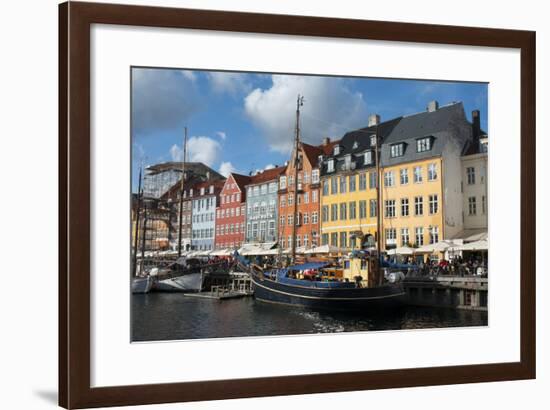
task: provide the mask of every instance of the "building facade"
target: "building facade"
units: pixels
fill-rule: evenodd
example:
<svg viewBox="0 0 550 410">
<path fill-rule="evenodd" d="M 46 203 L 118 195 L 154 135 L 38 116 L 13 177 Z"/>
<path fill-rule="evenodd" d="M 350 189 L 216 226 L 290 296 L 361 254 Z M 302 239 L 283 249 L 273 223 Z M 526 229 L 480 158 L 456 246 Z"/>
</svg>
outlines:
<svg viewBox="0 0 550 410">
<path fill-rule="evenodd" d="M 321 173 L 321 245 L 328 244 L 345 249 L 351 249 L 365 246 L 369 243 L 373 244 L 377 234 L 377 214 L 378 210 L 376 185 L 377 181 L 375 154 L 376 144 L 374 137 L 377 131 L 381 141 L 389 133 L 400 119 L 393 120 L 378 125 L 379 117 L 371 115 L 368 127 L 346 133 L 341 140 L 334 144 L 330 153 L 323 157 L 320 165 Z"/>
<path fill-rule="evenodd" d="M 221 175 L 205 165 L 201 163 L 191 163 L 189 167 L 186 166 L 186 175 L 182 203 L 182 251 L 187 251 L 191 250 L 192 229 L 192 215 L 193 199 L 197 194 L 197 186 L 202 183 L 208 181 L 219 181 L 224 179 Z M 177 250 L 179 245 L 179 230 L 181 183 L 181 178 L 167 191 L 162 195 L 161 199 L 169 205 L 170 213 L 170 228 L 168 232 L 169 245 L 171 249 Z"/>
<path fill-rule="evenodd" d="M 191 250 L 213 250 L 215 245 L 216 209 L 219 205 L 219 201 L 220 193 L 225 183 L 224 179 L 215 181 L 207 181 L 199 183 L 193 186 L 192 209 L 192 225 Z"/>
<path fill-rule="evenodd" d="M 357 242 L 356 238 L 377 238 L 377 212 L 380 216 L 381 244 L 382 251 L 402 246 L 420 246 L 460 236 L 467 226 L 483 228 L 483 211 L 486 207 L 486 185 L 481 184 L 487 168 L 482 163 L 487 154 L 478 152 L 483 149 L 478 110 L 472 113 L 472 122 L 468 121 L 462 103 L 455 103 L 441 107 L 433 100 L 425 112 L 397 118 L 382 123 L 377 115 L 369 117 L 369 127 L 347 133 L 333 148 L 331 153 L 323 158 L 321 166 L 322 177 L 321 214 L 321 242 L 348 249 L 363 245 Z M 480 174 L 475 183 L 463 184 L 468 172 Z M 376 135 L 379 143 L 379 175 L 376 175 L 375 159 Z M 380 188 L 378 203 L 376 188 L 377 183 Z"/>
<path fill-rule="evenodd" d="M 304 143 L 299 144 L 298 150 L 294 149 L 289 162 L 284 172 L 279 178 L 278 204 L 279 214 L 279 243 L 282 248 L 292 248 L 292 240 L 294 220 L 294 192 L 297 196 L 296 246 L 307 248 L 320 245 L 319 239 L 320 227 L 320 177 L 319 160 L 326 154 L 331 152 L 334 143 L 326 138 L 322 145 L 314 146 Z M 295 182 L 295 159 L 297 155 L 298 161 L 297 179 Z"/>
<path fill-rule="evenodd" d="M 278 190 L 279 178 L 284 172 L 287 167 L 283 166 L 261 171 L 250 177 L 250 180 L 246 187 L 246 243 L 257 243 L 276 242 L 278 238 Z"/>
<path fill-rule="evenodd" d="M 246 191 L 245 187 L 250 181 L 250 177 L 233 173 L 228 176 L 220 194 L 220 204 L 216 210 L 215 249 L 230 248 L 237 248 L 241 246 L 245 238 L 246 204 Z"/>
<path fill-rule="evenodd" d="M 382 143 L 381 156 L 381 164 L 382 168 L 380 177 L 381 195 L 380 210 L 382 217 L 383 249 L 408 245 L 421 246 L 456 237 L 464 230 L 462 170 L 462 157 L 474 142 L 475 123 L 468 122 L 462 103 L 453 103 L 442 107 L 435 101 L 431 101 L 425 112 L 402 117 Z"/>
</svg>

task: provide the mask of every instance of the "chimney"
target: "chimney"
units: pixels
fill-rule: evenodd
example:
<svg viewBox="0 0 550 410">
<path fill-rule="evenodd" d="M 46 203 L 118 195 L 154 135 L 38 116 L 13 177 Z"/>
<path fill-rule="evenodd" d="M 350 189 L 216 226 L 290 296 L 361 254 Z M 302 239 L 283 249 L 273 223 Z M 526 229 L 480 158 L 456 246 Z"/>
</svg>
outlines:
<svg viewBox="0 0 550 410">
<path fill-rule="evenodd" d="M 322 144 L 323 146 L 327 146 L 330 142 L 330 137 L 326 137 L 324 138 L 323 139 Z"/>
<path fill-rule="evenodd" d="M 481 131 L 480 124 L 480 111 L 478 110 L 473 110 L 472 113 L 472 134 L 474 146 L 478 149 L 479 149 Z"/>
<path fill-rule="evenodd" d="M 376 114 L 370 114 L 368 118 L 368 124 L 369 128 L 371 126 L 378 125 L 380 122 L 380 115 Z"/>
<path fill-rule="evenodd" d="M 438 101 L 434 100 L 432 101 L 430 101 L 427 106 L 427 111 L 429 112 L 433 112 L 438 110 L 439 109 L 439 105 Z"/>
</svg>

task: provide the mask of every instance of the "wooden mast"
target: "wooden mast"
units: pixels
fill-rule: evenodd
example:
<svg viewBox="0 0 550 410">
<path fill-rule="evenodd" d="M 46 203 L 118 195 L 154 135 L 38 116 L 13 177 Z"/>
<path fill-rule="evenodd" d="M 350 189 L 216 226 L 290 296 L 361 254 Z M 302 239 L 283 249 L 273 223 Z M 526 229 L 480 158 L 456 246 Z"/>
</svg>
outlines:
<svg viewBox="0 0 550 410">
<path fill-rule="evenodd" d="M 292 231 L 291 254 L 291 259 L 293 264 L 295 262 L 296 254 L 296 234 L 297 226 L 298 196 L 298 167 L 300 162 L 298 153 L 300 140 L 300 129 L 299 125 L 300 113 L 300 107 L 303 106 L 304 98 L 299 93 L 297 97 L 296 118 L 295 135 L 294 158 L 294 180 L 293 203 L 294 208 L 293 213 L 293 227 Z"/>
<path fill-rule="evenodd" d="M 141 187 L 142 177 L 142 169 L 140 166 L 139 176 L 138 189 L 137 208 L 135 214 L 135 225 L 134 236 L 133 257 L 132 272 L 132 276 L 136 276 L 137 266 L 138 239 L 139 235 L 139 222 L 141 210 L 141 201 L 142 191 Z"/>
<path fill-rule="evenodd" d="M 382 184 L 380 172 L 379 149 L 379 126 L 377 122 L 375 129 L 375 156 L 376 178 L 377 210 L 377 238 L 376 242 L 377 250 L 376 261 L 378 282 L 381 283 L 380 266 L 380 262 L 382 230 L 382 221 L 381 214 L 383 210 L 383 207 L 381 203 L 382 198 L 380 185 Z"/>
<path fill-rule="evenodd" d="M 187 139 L 187 126 L 184 129 L 183 151 L 182 170 L 182 176 L 181 180 L 180 193 L 179 198 L 180 196 L 179 209 L 179 223 L 178 244 L 178 257 L 181 257 L 182 251 L 183 222 L 183 198 L 184 194 L 185 172 L 186 161 Z"/>
</svg>

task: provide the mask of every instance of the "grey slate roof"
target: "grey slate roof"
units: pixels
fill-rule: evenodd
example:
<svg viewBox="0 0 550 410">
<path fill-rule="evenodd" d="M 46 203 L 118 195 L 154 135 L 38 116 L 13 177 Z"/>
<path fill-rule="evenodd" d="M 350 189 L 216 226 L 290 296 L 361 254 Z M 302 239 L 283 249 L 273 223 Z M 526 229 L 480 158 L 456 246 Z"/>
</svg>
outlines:
<svg viewBox="0 0 550 410">
<path fill-rule="evenodd" d="M 386 166 L 401 163 L 420 160 L 442 155 L 448 143 L 455 145 L 459 153 L 463 151 L 472 137 L 472 128 L 465 115 L 463 104 L 459 102 L 444 106 L 432 112 L 425 112 L 403 117 L 383 141 L 381 152 L 381 165 Z M 431 136 L 432 146 L 430 150 L 418 153 L 416 147 L 417 139 Z M 390 146 L 397 143 L 405 143 L 403 156 L 390 158 Z"/>
<path fill-rule="evenodd" d="M 386 166 L 409 162 L 440 156 L 452 145 L 453 151 L 459 154 L 464 153 L 472 144 L 472 124 L 467 120 L 462 102 L 442 106 L 431 112 L 427 111 L 407 116 L 399 117 L 380 123 L 378 127 L 378 133 L 381 139 L 381 145 L 380 160 L 381 166 Z M 362 153 L 373 148 L 370 144 L 370 136 L 376 132 L 376 126 L 371 126 L 348 132 L 342 138 L 340 142 L 340 154 L 327 156 L 324 161 L 321 174 L 326 175 L 327 160 L 333 157 L 336 161 L 335 166 L 336 172 L 340 171 L 345 157 L 351 154 L 355 170 L 374 166 L 374 162 L 366 165 Z M 430 137 L 433 145 L 429 151 L 417 152 L 417 138 Z M 404 142 L 404 152 L 402 156 L 390 158 L 390 146 Z"/>
</svg>

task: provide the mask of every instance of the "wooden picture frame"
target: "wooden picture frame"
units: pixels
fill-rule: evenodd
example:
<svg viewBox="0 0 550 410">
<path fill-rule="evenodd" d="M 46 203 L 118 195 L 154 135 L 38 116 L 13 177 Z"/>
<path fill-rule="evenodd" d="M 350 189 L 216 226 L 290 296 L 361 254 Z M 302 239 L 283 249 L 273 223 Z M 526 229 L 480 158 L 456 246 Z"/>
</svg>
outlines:
<svg viewBox="0 0 550 410">
<path fill-rule="evenodd" d="M 535 159 L 535 32 L 525 31 L 325 18 L 119 5 L 70 2 L 59 5 L 59 404 L 66 408 L 78 408 L 208 400 L 313 393 L 527 379 L 535 378 Z M 520 362 L 306 375 L 161 384 L 91 388 L 90 307 L 90 173 L 90 28 L 93 23 L 135 26 L 144 26 L 343 38 L 513 48 L 521 50 L 521 290 L 521 358 Z"/>
</svg>

